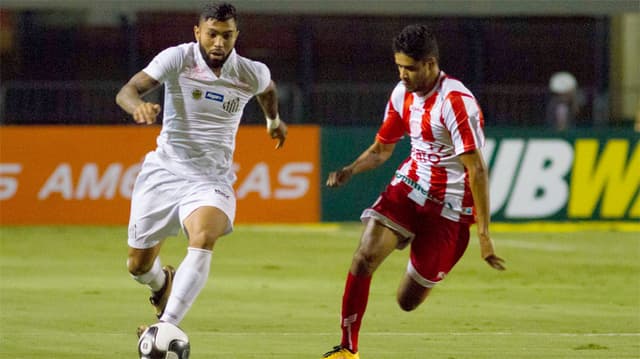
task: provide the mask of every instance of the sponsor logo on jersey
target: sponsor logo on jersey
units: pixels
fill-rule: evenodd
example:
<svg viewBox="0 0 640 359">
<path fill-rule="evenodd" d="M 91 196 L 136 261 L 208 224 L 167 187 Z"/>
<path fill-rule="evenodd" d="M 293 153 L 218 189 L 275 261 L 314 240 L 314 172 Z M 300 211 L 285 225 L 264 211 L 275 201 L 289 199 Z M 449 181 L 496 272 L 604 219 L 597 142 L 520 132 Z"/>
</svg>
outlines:
<svg viewBox="0 0 640 359">
<path fill-rule="evenodd" d="M 199 89 L 195 89 L 192 91 L 192 95 L 193 99 L 198 100 L 200 100 L 202 97 L 202 91 Z"/>
<path fill-rule="evenodd" d="M 422 194 L 428 197 L 433 200 L 438 201 L 435 199 L 431 198 L 431 197 L 427 191 L 415 181 L 407 176 L 399 172 L 395 172 L 395 177 L 399 179 L 403 182 L 408 185 L 412 188 L 418 191 Z M 439 200 L 438 203 L 442 203 Z"/>
<path fill-rule="evenodd" d="M 210 100 L 219 102 L 223 102 L 224 98 L 224 95 L 209 91 L 207 91 L 205 95 L 205 98 Z"/>
<path fill-rule="evenodd" d="M 239 111 L 240 107 L 240 99 L 237 97 L 233 99 L 223 103 L 223 109 L 229 113 L 235 113 Z"/>
<path fill-rule="evenodd" d="M 395 177 L 412 188 L 431 201 L 443 206 L 447 208 L 455 211 L 454 205 L 450 202 L 442 201 L 434 197 L 426 190 L 414 180 L 403 174 L 397 171 L 395 174 Z M 473 215 L 473 207 L 461 207 L 459 210 L 462 214 L 467 215 Z M 424 203 L 424 199 L 421 204 L 422 206 Z M 416 199 L 412 198 L 414 201 Z"/>
<path fill-rule="evenodd" d="M 410 107 L 410 111 L 413 112 L 423 115 L 425 112 L 424 108 L 419 106 L 415 105 L 412 104 Z"/>
</svg>

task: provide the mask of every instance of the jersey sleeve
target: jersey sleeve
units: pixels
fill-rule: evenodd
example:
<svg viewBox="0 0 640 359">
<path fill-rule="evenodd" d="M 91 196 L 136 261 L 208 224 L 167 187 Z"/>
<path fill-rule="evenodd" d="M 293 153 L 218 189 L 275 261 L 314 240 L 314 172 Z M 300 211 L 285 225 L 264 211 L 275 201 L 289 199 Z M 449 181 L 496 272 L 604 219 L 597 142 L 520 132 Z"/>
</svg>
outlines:
<svg viewBox="0 0 640 359">
<path fill-rule="evenodd" d="M 458 155 L 484 146 L 485 139 L 483 130 L 484 122 L 483 116 L 480 108 L 475 98 L 467 93 L 457 92 L 453 91 L 447 96 L 444 104 L 442 113 L 444 123 L 450 133 L 454 148 L 455 155 Z"/>
<path fill-rule="evenodd" d="M 405 125 L 402 118 L 402 113 L 404 104 L 402 90 L 398 87 L 396 87 L 393 92 L 386 106 L 384 120 L 376 135 L 376 140 L 381 143 L 388 144 L 397 143 L 403 137 L 406 132 Z"/>
<path fill-rule="evenodd" d="M 164 82 L 171 73 L 178 73 L 182 65 L 183 54 L 179 47 L 172 47 L 164 50 L 154 57 L 154 59 L 142 70 L 147 74 L 159 82 Z"/>
<path fill-rule="evenodd" d="M 252 76 L 247 79 L 249 83 L 253 90 L 254 94 L 259 94 L 265 91 L 269 85 L 271 81 L 271 74 L 269 68 L 263 63 L 256 61 L 251 61 L 250 64 L 251 71 Z"/>
</svg>

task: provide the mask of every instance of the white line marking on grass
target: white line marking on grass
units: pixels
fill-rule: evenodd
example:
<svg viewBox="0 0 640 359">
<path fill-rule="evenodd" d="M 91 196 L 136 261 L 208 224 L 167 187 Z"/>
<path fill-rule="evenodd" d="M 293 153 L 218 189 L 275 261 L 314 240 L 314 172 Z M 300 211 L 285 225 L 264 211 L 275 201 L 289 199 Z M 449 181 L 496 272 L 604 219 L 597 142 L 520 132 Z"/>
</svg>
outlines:
<svg viewBox="0 0 640 359">
<path fill-rule="evenodd" d="M 361 336 L 378 337 L 444 337 L 449 336 L 472 337 L 476 336 L 489 337 L 596 337 L 640 337 L 640 333 L 586 333 L 522 332 L 449 332 L 445 333 L 439 332 L 365 332 L 360 334 Z M 231 332 L 209 331 L 188 331 L 188 336 L 199 336 L 240 337 L 294 337 L 298 336 L 313 337 L 327 337 L 339 335 L 339 332 L 312 333 L 308 332 Z M 125 333 L 119 332 L 107 332 L 103 333 L 95 332 L 82 334 L 78 333 L 64 333 L 70 337 L 91 337 L 100 336 L 131 337 L 134 335 L 129 332 Z M 20 337 L 30 336 L 34 337 L 41 336 L 42 332 L 31 332 L 29 333 L 19 333 Z"/>
<path fill-rule="evenodd" d="M 640 337 L 640 333 L 584 333 L 528 332 L 446 332 L 448 333 L 437 332 L 361 332 L 360 336 L 378 336 L 419 337 L 426 336 L 430 337 L 435 336 L 516 336 L 539 337 L 555 336 L 566 337 Z M 203 335 L 242 336 L 331 336 L 336 335 L 336 332 L 326 333 L 292 332 L 275 333 L 273 332 L 231 332 L 201 331 L 189 332 L 190 335 Z"/>
</svg>

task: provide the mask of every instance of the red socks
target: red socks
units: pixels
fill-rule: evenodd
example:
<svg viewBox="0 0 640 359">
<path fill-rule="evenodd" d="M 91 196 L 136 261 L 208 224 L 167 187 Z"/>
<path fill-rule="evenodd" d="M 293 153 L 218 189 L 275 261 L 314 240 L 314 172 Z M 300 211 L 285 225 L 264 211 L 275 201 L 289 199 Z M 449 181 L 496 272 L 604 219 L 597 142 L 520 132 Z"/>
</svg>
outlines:
<svg viewBox="0 0 640 359">
<path fill-rule="evenodd" d="M 355 353 L 358 349 L 358 339 L 359 331 L 364 313 L 367 305 L 372 276 L 356 276 L 349 272 L 347 278 L 343 297 L 341 322 L 342 334 L 341 346 L 347 348 Z"/>
</svg>

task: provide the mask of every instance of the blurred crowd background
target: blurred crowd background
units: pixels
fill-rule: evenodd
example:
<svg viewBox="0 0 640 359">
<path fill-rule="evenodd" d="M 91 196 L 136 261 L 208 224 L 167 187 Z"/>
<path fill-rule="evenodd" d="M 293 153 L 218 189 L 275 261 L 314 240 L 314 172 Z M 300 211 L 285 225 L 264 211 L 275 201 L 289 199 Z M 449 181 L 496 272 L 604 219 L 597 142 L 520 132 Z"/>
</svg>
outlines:
<svg viewBox="0 0 640 359">
<path fill-rule="evenodd" d="M 268 64 L 280 90 L 281 117 L 291 123 L 319 124 L 325 126 L 374 126 L 380 123 L 389 93 L 398 80 L 390 41 L 405 25 L 418 22 L 431 24 L 439 39 L 442 69 L 465 83 L 478 96 L 489 126 L 519 126 L 551 128 L 555 88 L 572 91 L 570 128 L 613 127 L 633 128 L 640 120 L 640 1 L 541 0 L 537 1 L 501 0 L 452 1 L 440 0 L 340 0 L 317 1 L 313 0 L 231 0 L 238 9 L 240 36 L 236 47 L 239 54 Z M 123 124 L 132 122 L 114 103 L 115 93 L 133 74 L 141 69 L 160 51 L 168 47 L 193 40 L 193 30 L 202 1 L 125 0 L 2 0 L 0 4 L 0 124 Z M 254 101 L 245 112 L 244 123 L 264 123 Z M 150 96 L 162 103 L 162 92 L 158 91 Z"/>
</svg>

